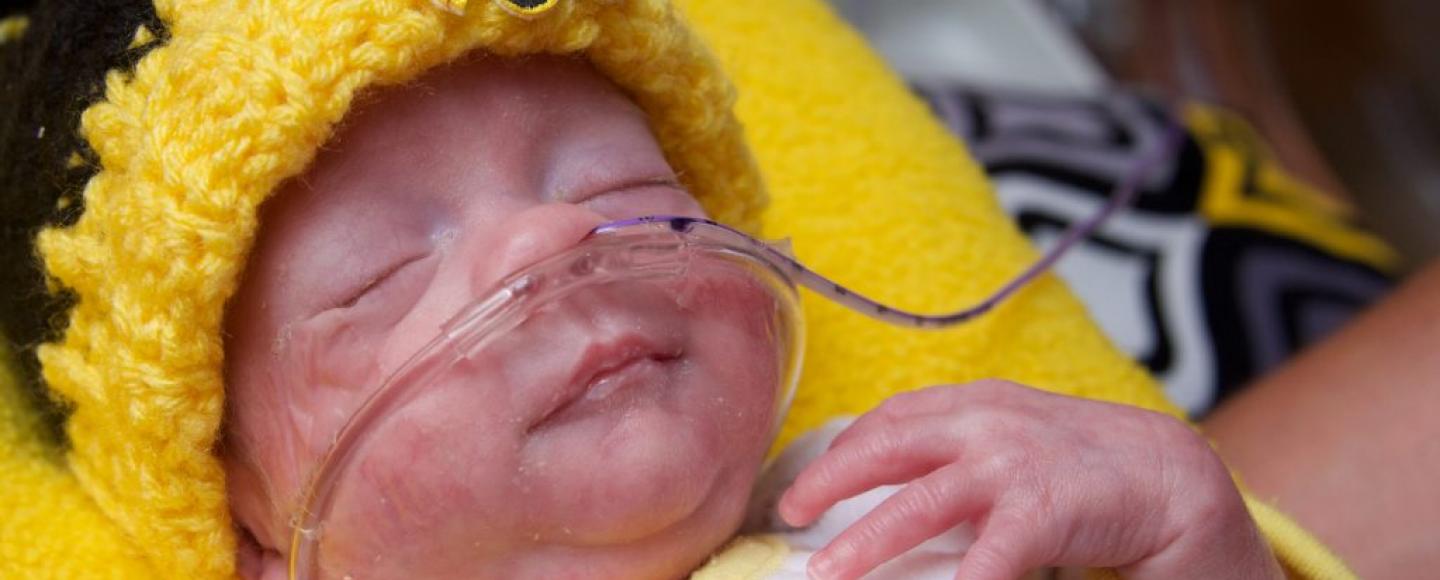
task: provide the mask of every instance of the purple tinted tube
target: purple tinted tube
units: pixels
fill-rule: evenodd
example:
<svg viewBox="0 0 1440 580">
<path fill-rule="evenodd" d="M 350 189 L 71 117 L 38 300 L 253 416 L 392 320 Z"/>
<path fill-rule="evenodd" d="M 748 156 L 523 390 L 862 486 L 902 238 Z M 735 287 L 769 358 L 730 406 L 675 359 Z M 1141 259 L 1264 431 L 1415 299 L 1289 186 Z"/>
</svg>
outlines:
<svg viewBox="0 0 1440 580">
<path fill-rule="evenodd" d="M 1049 269 L 1069 250 L 1095 231 L 1121 208 L 1130 205 L 1138 194 L 1141 185 L 1158 166 L 1174 157 L 1182 141 L 1183 132 L 1178 122 L 1171 122 L 1158 146 L 1144 156 L 1115 188 L 1104 206 L 1086 219 L 1071 226 L 1052 248 L 1022 272 L 986 298 L 971 306 L 954 312 L 937 314 L 920 314 L 891 307 L 857 293 L 820 275 L 767 243 L 729 227 L 707 219 L 672 216 L 649 216 L 606 223 L 594 229 L 589 235 L 603 235 L 645 228 L 667 228 L 674 232 L 725 243 L 754 246 L 772 265 L 796 283 L 862 314 L 900 326 L 923 328 L 941 328 L 965 322 L 989 311 Z"/>
</svg>

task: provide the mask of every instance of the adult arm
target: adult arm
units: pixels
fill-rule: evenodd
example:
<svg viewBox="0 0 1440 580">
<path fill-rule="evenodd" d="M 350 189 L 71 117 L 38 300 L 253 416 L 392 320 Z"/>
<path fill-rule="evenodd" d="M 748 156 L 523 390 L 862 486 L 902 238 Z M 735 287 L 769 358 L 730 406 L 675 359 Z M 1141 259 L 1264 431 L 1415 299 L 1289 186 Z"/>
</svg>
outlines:
<svg viewBox="0 0 1440 580">
<path fill-rule="evenodd" d="M 1367 578 L 1426 578 L 1440 571 L 1440 452 L 1440 261 L 1435 261 L 1356 322 L 1266 377 L 1205 420 L 1204 427 L 1226 461 L 1258 497 L 1269 501 L 1294 518 L 1339 554 L 1361 576 Z"/>
</svg>

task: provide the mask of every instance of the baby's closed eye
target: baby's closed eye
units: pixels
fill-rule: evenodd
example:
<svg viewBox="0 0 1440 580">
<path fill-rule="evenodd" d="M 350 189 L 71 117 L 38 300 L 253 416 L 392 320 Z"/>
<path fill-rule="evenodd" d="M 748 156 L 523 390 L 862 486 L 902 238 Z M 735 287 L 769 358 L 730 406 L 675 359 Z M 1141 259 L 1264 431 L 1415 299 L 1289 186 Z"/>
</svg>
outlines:
<svg viewBox="0 0 1440 580">
<path fill-rule="evenodd" d="M 674 177 L 641 179 L 623 183 L 575 202 L 611 220 L 627 219 L 649 215 L 678 215 L 696 217 L 705 217 L 700 205 Z"/>
<path fill-rule="evenodd" d="M 376 269 L 378 273 L 363 277 L 364 283 L 347 288 L 345 292 L 338 294 L 346 298 L 337 302 L 330 310 L 353 310 L 364 315 L 379 315 L 386 319 L 378 322 L 391 323 L 407 312 L 417 303 L 435 274 L 440 261 L 438 252 L 431 251 L 377 265 Z"/>
</svg>

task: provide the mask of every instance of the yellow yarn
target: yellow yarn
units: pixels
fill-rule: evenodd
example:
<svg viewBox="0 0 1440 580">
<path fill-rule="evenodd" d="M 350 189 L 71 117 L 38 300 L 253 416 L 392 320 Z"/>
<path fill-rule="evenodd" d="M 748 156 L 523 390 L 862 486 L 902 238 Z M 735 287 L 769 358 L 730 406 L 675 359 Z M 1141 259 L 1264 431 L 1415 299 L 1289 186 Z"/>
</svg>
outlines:
<svg viewBox="0 0 1440 580">
<path fill-rule="evenodd" d="M 456 14 L 463 14 L 468 4 L 468 0 L 431 0 L 440 9 Z"/>
<path fill-rule="evenodd" d="M 82 571 L 112 571 L 115 577 L 140 578 L 154 577 L 153 571 L 117 528 L 113 526 L 67 472 L 60 453 L 35 436 L 43 429 L 40 416 L 33 410 L 15 373 L 7 339 L 0 335 L 0 475 L 0 548 L 0 578 L 66 577 Z"/>
<path fill-rule="evenodd" d="M 141 24 L 136 30 L 128 47 L 130 49 L 134 49 L 146 46 L 156 39 L 155 34 L 147 27 Z"/>
<path fill-rule="evenodd" d="M 65 428 L 73 445 L 67 460 L 80 486 L 160 570 L 182 577 L 220 577 L 233 571 L 234 542 L 229 523 L 223 472 L 213 453 L 223 408 L 221 327 L 225 302 L 234 291 L 257 227 L 256 209 L 281 181 L 302 171 L 362 88 L 410 81 L 422 72 L 478 48 L 499 54 L 582 53 L 648 111 L 656 135 L 682 180 L 716 218 L 754 231 L 764 195 L 731 109 L 733 89 L 667 3 L 655 1 L 561 2 L 537 19 L 518 19 L 491 2 L 472 5 L 462 17 L 446 13 L 425 0 L 358 0 L 245 3 L 168 0 L 155 6 L 171 38 L 139 61 L 132 75 L 109 74 L 104 101 L 85 110 L 81 125 L 103 168 L 84 188 L 86 211 L 74 227 L 43 232 L 38 245 L 52 276 L 78 296 L 63 342 L 39 349 L 48 385 L 76 409 Z"/>
</svg>

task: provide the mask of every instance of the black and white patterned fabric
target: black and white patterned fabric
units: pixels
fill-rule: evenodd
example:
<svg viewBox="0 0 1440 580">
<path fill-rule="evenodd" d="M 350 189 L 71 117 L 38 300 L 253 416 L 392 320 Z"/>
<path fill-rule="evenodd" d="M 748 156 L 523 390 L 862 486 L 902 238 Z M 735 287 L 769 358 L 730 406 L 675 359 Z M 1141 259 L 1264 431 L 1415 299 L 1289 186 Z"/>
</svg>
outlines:
<svg viewBox="0 0 1440 580">
<path fill-rule="evenodd" d="M 1192 106 L 1181 118 L 1187 133 L 1179 153 L 1151 175 L 1134 204 L 1117 214 L 1061 261 L 1056 270 L 1080 297 L 1110 337 L 1164 382 L 1170 398 L 1197 418 L 1261 374 L 1330 333 L 1385 293 L 1392 283 L 1386 272 L 1395 260 L 1382 243 L 1353 226 L 1346 214 L 1277 172 L 1257 140 L 1238 119 L 1213 109 Z M 1153 151 L 1171 121 L 1170 112 L 1153 102 L 1126 92 L 1089 100 L 989 94 L 951 86 L 917 86 L 917 91 L 965 142 L 990 176 L 1001 203 L 1038 247 L 1053 243 L 1073 223 L 1094 213 L 1147 151 Z"/>
</svg>

